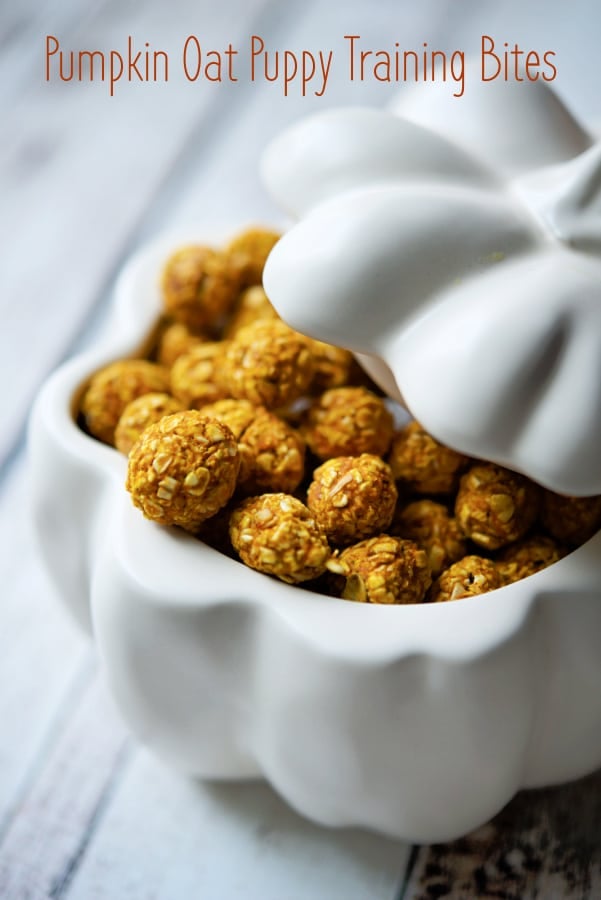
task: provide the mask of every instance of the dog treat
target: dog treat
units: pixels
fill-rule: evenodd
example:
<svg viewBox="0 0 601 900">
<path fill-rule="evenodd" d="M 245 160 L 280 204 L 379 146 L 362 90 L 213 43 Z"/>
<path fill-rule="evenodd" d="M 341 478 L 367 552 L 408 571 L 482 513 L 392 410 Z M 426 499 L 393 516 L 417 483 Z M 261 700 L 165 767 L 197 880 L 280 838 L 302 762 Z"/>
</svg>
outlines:
<svg viewBox="0 0 601 900">
<path fill-rule="evenodd" d="M 224 328 L 223 337 L 227 339 L 232 338 L 243 328 L 258 321 L 279 320 L 279 317 L 275 309 L 268 299 L 264 289 L 259 285 L 254 285 L 241 292 L 233 311 Z"/>
<path fill-rule="evenodd" d="M 475 555 L 469 555 L 456 562 L 443 572 L 433 586 L 431 592 L 431 601 L 436 602 L 452 601 L 462 598 L 486 593 L 500 587 L 505 583 L 503 575 L 498 566 L 491 560 Z"/>
<path fill-rule="evenodd" d="M 363 602 L 386 604 L 406 604 L 419 603 L 424 599 L 432 580 L 425 552 L 413 542 L 383 534 L 366 540 L 347 548 L 330 559 L 327 566 L 329 572 L 334 576 L 332 580 L 340 595 L 345 599 Z"/>
<path fill-rule="evenodd" d="M 542 505 L 542 524 L 549 534 L 561 542 L 573 546 L 580 545 L 589 539 L 601 526 L 601 496 L 583 497 L 564 496 L 545 490 L 543 494 Z"/>
<path fill-rule="evenodd" d="M 219 378 L 225 389 L 231 396 L 273 409 L 281 406 L 285 406 L 304 394 L 310 385 L 314 372 L 314 364 L 308 340 L 295 332 L 279 320 L 259 321 L 240 330 L 229 344 L 224 356 Z"/>
<path fill-rule="evenodd" d="M 463 533 L 477 544 L 489 550 L 498 549 L 524 536 L 536 519 L 539 510 L 540 490 L 535 484 L 523 476 L 493 464 L 476 464 L 460 479 L 460 486 L 455 505 L 455 513 Z"/>
<path fill-rule="evenodd" d="M 456 519 L 452 518 L 444 505 L 428 499 L 421 499 L 399 508 L 394 517 L 390 532 L 399 537 L 415 541 L 426 553 L 433 577 L 437 577 L 444 570 L 467 554 L 467 544 L 464 536 L 460 529 Z"/>
<path fill-rule="evenodd" d="M 392 407 L 347 350 L 301 335 L 281 320 L 260 283 L 264 262 L 279 236 L 268 229 L 252 228 L 238 235 L 223 251 L 193 244 L 180 248 L 165 262 L 162 283 L 166 315 L 157 325 L 153 361 L 128 359 L 114 362 L 93 375 L 80 405 L 80 422 L 91 435 L 116 446 L 128 459 L 127 487 L 136 506 L 157 523 L 180 526 L 220 551 L 281 580 L 355 600 L 376 603 L 416 603 L 429 599 L 444 601 L 483 593 L 526 577 L 558 561 L 570 549 L 589 539 L 601 526 L 601 497 L 576 498 L 557 495 L 498 465 L 473 460 L 439 443 L 415 420 L 395 434 Z"/>
<path fill-rule="evenodd" d="M 515 582 L 544 569 L 561 559 L 565 552 L 552 538 L 542 535 L 534 535 L 528 538 L 511 545 L 504 550 L 497 561 L 498 567 L 506 583 Z"/>
<path fill-rule="evenodd" d="M 247 401 L 225 399 L 203 408 L 203 413 L 212 416 L 225 423 L 231 430 L 238 442 L 241 463 L 237 487 L 247 494 L 260 494 L 267 491 L 291 493 L 299 486 L 304 474 L 305 444 L 297 431 L 263 407 L 255 407 Z"/>
<path fill-rule="evenodd" d="M 272 493 L 248 499 L 235 509 L 230 520 L 230 537 L 234 548 L 244 563 L 254 569 L 276 577 L 288 583 L 297 583 L 316 578 L 324 572 L 331 552 L 326 539 L 318 527 L 309 509 L 294 497 L 284 493 Z"/>
<path fill-rule="evenodd" d="M 264 266 L 269 254 L 281 235 L 273 231 L 259 227 L 251 227 L 238 235 L 228 244 L 225 250 L 225 254 L 232 270 L 236 272 L 240 285 L 261 285 Z"/>
<path fill-rule="evenodd" d="M 180 401 L 166 393 L 150 393 L 137 398 L 126 406 L 115 429 L 115 446 L 121 452 L 128 455 L 132 447 L 137 441 L 148 426 L 157 422 L 166 415 L 181 411 L 185 408 Z"/>
<path fill-rule="evenodd" d="M 439 443 L 416 421 L 412 421 L 395 436 L 392 443 L 389 460 L 395 478 L 407 492 L 422 494 L 449 494 L 456 488 L 460 472 L 468 463 L 467 457 Z"/>
<path fill-rule="evenodd" d="M 177 359 L 171 370 L 171 390 L 174 396 L 188 408 L 199 408 L 226 397 L 227 393 L 219 381 L 218 376 L 227 344 L 222 341 L 202 343 Z"/>
<path fill-rule="evenodd" d="M 134 503 L 146 517 L 164 525 L 176 525 L 195 533 L 203 521 L 216 514 L 229 500 L 235 489 L 240 462 L 237 444 L 231 431 L 219 421 L 206 417 L 194 409 L 166 416 L 146 429 L 129 454 L 126 486 Z"/>
<path fill-rule="evenodd" d="M 111 363 L 92 376 L 81 403 L 81 411 L 87 429 L 93 436 L 106 443 L 113 445 L 115 429 L 126 406 L 133 400 L 145 394 L 156 392 L 168 393 L 170 389 L 168 372 L 165 368 L 145 360 L 135 359 L 126 359 Z"/>
<path fill-rule="evenodd" d="M 162 277 L 162 289 L 165 312 L 194 332 L 201 332 L 218 328 L 227 312 L 232 308 L 240 287 L 239 277 L 232 267 L 227 256 L 209 247 L 201 245 L 188 245 L 179 249 L 167 260 Z"/>
<path fill-rule="evenodd" d="M 352 543 L 385 531 L 391 523 L 397 499 L 397 492 L 390 468 L 381 458 L 369 453 L 354 457 L 348 456 L 329 459 L 313 472 L 313 480 L 308 490 L 307 503 L 319 526 L 332 543 L 342 545 Z"/>
<path fill-rule="evenodd" d="M 327 390 L 312 404 L 307 412 L 302 431 L 309 447 L 316 456 L 322 460 L 340 456 L 358 456 L 365 452 L 383 457 L 389 447 L 393 432 L 393 419 L 383 400 L 364 387 L 342 387 Z"/>
<path fill-rule="evenodd" d="M 199 335 L 192 333 L 186 326 L 181 323 L 176 322 L 166 327 L 160 338 L 157 354 L 157 359 L 160 364 L 165 366 L 170 369 L 177 359 L 202 343 L 206 339 Z"/>
<path fill-rule="evenodd" d="M 230 398 L 224 398 L 203 406 L 201 410 L 203 414 L 223 422 L 232 432 L 237 442 L 254 419 L 259 409 L 265 409 L 262 407 L 258 407 L 246 400 L 241 400 Z"/>
<path fill-rule="evenodd" d="M 317 340 L 311 339 L 310 345 L 315 363 L 315 372 L 310 391 L 317 394 L 329 389 L 341 387 L 348 383 L 353 367 L 354 357 L 348 350 Z"/>
</svg>

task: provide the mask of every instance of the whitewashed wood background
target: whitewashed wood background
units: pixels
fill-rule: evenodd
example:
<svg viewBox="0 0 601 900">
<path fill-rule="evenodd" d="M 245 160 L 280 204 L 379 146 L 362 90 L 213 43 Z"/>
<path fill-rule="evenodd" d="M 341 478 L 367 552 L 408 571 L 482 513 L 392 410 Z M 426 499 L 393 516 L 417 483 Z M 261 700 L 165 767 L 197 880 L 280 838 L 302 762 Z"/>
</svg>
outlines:
<svg viewBox="0 0 601 900">
<path fill-rule="evenodd" d="M 42 573 L 29 532 L 25 422 L 32 397 L 48 372 L 95 337 L 103 319 L 115 275 L 131 250 L 163 228 L 201 220 L 257 221 L 274 214 L 256 176 L 260 149 L 283 125 L 314 109 L 341 103 L 385 103 L 391 94 L 382 85 L 334 79 L 323 99 L 300 97 L 296 89 L 285 99 L 276 85 L 186 83 L 174 74 L 167 85 L 119 84 L 112 99 L 105 85 L 44 83 L 44 35 L 55 34 L 65 48 L 121 48 L 129 35 L 176 54 L 187 34 L 197 33 L 206 49 L 245 44 L 252 33 L 261 34 L 270 48 L 339 47 L 344 33 L 358 33 L 374 48 L 413 47 L 424 41 L 448 49 L 470 45 L 483 31 L 530 48 L 556 50 L 560 75 L 556 87 L 585 119 L 600 122 L 601 9 L 597 0 L 493 0 L 376 0 L 308 0 L 302 3 L 271 0 L 144 0 L 0 0 L 0 478 L 0 898 L 75 900 L 231 900 L 337 900 L 426 898 L 601 898 L 601 775 L 560 789 L 520 795 L 490 824 L 450 846 L 412 847 L 359 831 L 325 831 L 298 818 L 264 784 L 206 785 L 179 778 L 150 756 L 128 735 L 105 690 L 92 648 L 66 620 Z"/>
</svg>

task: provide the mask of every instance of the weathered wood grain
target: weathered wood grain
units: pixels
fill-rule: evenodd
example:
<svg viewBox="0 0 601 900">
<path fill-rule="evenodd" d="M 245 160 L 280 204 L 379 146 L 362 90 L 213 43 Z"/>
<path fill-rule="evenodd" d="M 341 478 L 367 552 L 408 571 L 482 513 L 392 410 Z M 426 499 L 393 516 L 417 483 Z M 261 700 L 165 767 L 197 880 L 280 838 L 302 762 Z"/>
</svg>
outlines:
<svg viewBox="0 0 601 900">
<path fill-rule="evenodd" d="M 194 884 L 207 892 L 199 896 L 233 897 L 246 885 L 266 899 L 287 896 L 292 900 L 336 896 L 337 884 L 347 897 L 394 898 L 408 849 L 405 845 L 353 831 L 324 831 L 297 817 L 264 785 L 208 787 L 179 778 L 142 752 L 127 764 L 123 729 L 94 673 L 86 643 L 69 627 L 36 565 L 21 566 L 28 539 L 25 472 L 21 461 L 0 492 L 0 544 L 5 546 L 11 537 L 15 555 L 2 558 L 0 577 L 8 589 L 12 609 L 4 607 L 0 635 L 0 683 L 13 685 L 12 691 L 0 691 L 0 807 L 3 813 L 0 831 L 0 896 L 9 900 L 44 897 L 118 898 L 195 896 Z M 283 893 L 287 884 L 294 884 L 294 893 Z M 227 864 L 234 853 L 237 867 Z"/>
<path fill-rule="evenodd" d="M 275 47 L 339 47 L 343 33 L 360 33 L 373 47 L 410 46 L 425 40 L 442 47 L 469 45 L 484 31 L 497 32 L 500 39 L 556 48 L 561 64 L 560 92 L 573 98 L 579 113 L 600 117 L 597 71 L 599 24 L 598 0 L 574 0 L 568 15 L 559 0 L 532 3 L 430 0 L 408 6 L 394 0 L 311 2 L 175 0 L 167 6 L 161 2 L 26 0 L 0 5 L 0 236 L 4 257 L 0 273 L 0 375 L 11 390 L 0 392 L 0 461 L 15 447 L 28 403 L 38 383 L 69 349 L 94 337 L 118 264 L 140 241 L 166 227 L 188 222 L 270 218 L 274 211 L 257 178 L 257 161 L 268 138 L 301 115 L 339 103 L 385 103 L 392 89 L 370 82 L 349 86 L 344 72 L 334 72 L 325 98 L 281 97 L 276 86 L 221 86 L 211 91 L 200 85 L 121 85 L 112 99 L 104 86 L 42 84 L 42 35 L 54 32 L 68 46 L 117 46 L 129 32 L 173 50 L 192 30 L 216 46 L 260 32 Z M 6 900 L 52 897 L 79 900 L 178 900 L 190 897 L 301 900 L 347 898 L 476 898 L 573 900 L 601 896 L 600 777 L 571 787 L 519 796 L 492 824 L 451 845 L 415 849 L 406 880 L 407 846 L 362 833 L 323 831 L 297 818 L 263 785 L 208 787 L 183 780 L 131 745 L 97 677 L 91 650 L 62 618 L 37 563 L 26 526 L 26 474 L 19 445 L 18 458 L 5 468 L 0 493 L 0 894 Z"/>
<path fill-rule="evenodd" d="M 89 4 L 85 6 L 75 0 L 49 0 L 44 4 L 31 0 L 22 0 L 18 4 L 5 2 L 0 7 L 0 102 L 5 110 L 17 99 L 22 97 L 23 92 L 32 81 L 32 77 L 43 78 L 43 62 L 41 54 L 46 33 L 59 33 L 70 32 L 76 24 L 96 15 L 99 4 Z"/>
<path fill-rule="evenodd" d="M 264 900 L 332 900 L 339 897 L 349 900 L 394 900 L 408 848 L 396 842 L 354 830 L 324 830 L 309 823 L 287 808 L 266 785 L 255 783 L 212 786 L 187 780 L 168 770 L 144 751 L 139 751 L 130 764 L 92 840 L 68 895 L 69 900 L 112 900 L 113 896 L 136 900 L 151 897 L 155 900 L 179 900 L 183 898 L 260 898 Z"/>
<path fill-rule="evenodd" d="M 114 97 L 109 97 L 107 84 L 43 83 L 42 37 L 38 31 L 39 57 L 17 97 L 1 104 L 3 140 L 0 144 L 0 235 L 4 262 L 0 276 L 0 358 L 5 372 L 19 372 L 11 391 L 0 394 L 0 465 L 22 425 L 28 404 L 44 375 L 56 365 L 82 327 L 94 305 L 105 301 L 107 284 L 145 214 L 149 200 L 159 188 L 191 131 L 222 102 L 231 107 L 242 101 L 245 85 L 230 94 L 227 85 L 182 84 L 176 77 L 167 84 L 119 84 Z M 111 0 L 88 8 L 93 12 L 76 19 L 61 37 L 67 47 L 120 47 L 131 33 L 176 53 L 187 33 L 202 25 L 207 46 L 223 46 L 253 28 L 253 18 L 267 0 L 237 4 L 235 17 L 225 3 L 211 6 L 211 16 L 200 17 L 188 0 L 174 0 L 167 15 L 160 0 L 135 5 Z M 211 140 L 211 130 L 202 134 L 203 143 Z M 22 52 L 31 50 L 28 40 Z"/>
<path fill-rule="evenodd" d="M 0 866 L 0 893 L 6 897 L 65 896 L 95 829 L 100 822 L 114 766 L 121 758 L 121 737 L 103 707 L 103 698 L 91 693 L 87 683 L 91 672 L 83 665 L 70 670 L 53 702 L 42 695 L 41 700 L 51 712 L 50 723 L 41 718 L 39 706 L 32 708 L 31 724 L 43 721 L 46 727 L 42 737 L 29 733 L 27 760 L 22 761 L 20 790 L 11 792 L 6 784 L 7 805 Z M 34 376 L 57 359 L 66 344 L 63 322 L 79 327 L 95 301 L 129 238 L 124 236 L 123 222 L 133 222 L 131 197 L 140 209 L 156 192 L 173 162 L 165 151 L 159 180 L 150 177 L 138 188 L 139 172 L 131 173 L 127 186 L 122 172 L 112 184 L 96 184 L 89 188 L 95 196 L 104 190 L 109 196 L 91 230 L 95 241 L 102 232 L 102 223 L 115 215 L 109 204 L 119 202 L 118 225 L 98 254 L 104 266 L 101 272 L 97 267 L 100 261 L 86 252 L 69 273 L 80 278 L 81 308 L 74 309 L 74 286 L 39 315 L 40 337 L 28 332 Z M 10 171 L 12 163 L 27 167 L 31 179 L 23 208 L 47 209 L 68 182 L 72 193 L 64 201 L 55 218 L 36 222 L 40 238 L 52 244 L 42 248 L 47 257 L 41 260 L 41 273 L 60 270 L 74 253 L 79 253 L 78 238 L 65 244 L 62 222 L 76 221 L 86 207 L 87 193 L 78 193 L 77 177 L 83 163 L 89 161 L 90 143 L 99 128 L 93 112 L 76 118 L 78 129 L 91 127 L 91 138 L 77 134 L 51 148 L 36 145 L 39 122 L 28 142 L 4 146 L 3 172 Z M 391 896 L 403 863 L 397 847 L 388 842 L 386 874 L 382 875 L 377 865 L 369 875 L 369 850 L 360 851 L 361 836 L 347 839 L 342 833 L 333 836 L 323 869 L 336 873 L 346 858 L 357 858 L 348 875 L 359 884 L 384 884 L 387 889 L 376 896 Z M 217 139 L 223 145 L 236 105 L 226 103 L 223 108 L 207 103 L 192 120 L 203 124 L 192 151 L 194 167 L 206 164 L 201 149 Z M 68 135 L 67 121 L 82 108 L 84 97 L 74 101 L 63 89 L 59 101 L 52 100 L 56 133 Z M 244 838 L 246 822 L 240 823 L 242 854 L 254 861 L 258 851 L 253 830 Z M 263 814 L 265 832 L 277 832 L 281 805 L 275 800 L 275 809 L 268 804 Z M 301 892 L 307 865 L 302 842 L 295 861 Z M 187 134 L 182 130 L 173 137 L 172 151 L 176 160 L 186 144 Z M 87 713 L 61 717 L 59 708 L 76 711 L 78 698 L 85 698 Z M 312 844 L 325 847 L 320 830 L 301 822 L 301 829 L 312 833 Z M 9 318 L 9 333 L 16 349 L 19 345 L 18 321 Z M 34 617 L 43 592 L 35 589 L 28 584 Z M 22 625 L 25 644 L 36 646 L 36 631 Z M 196 848 L 188 846 L 188 856 L 181 860 L 184 873 L 196 856 Z M 229 144 L 230 162 L 244 155 L 244 147 Z M 65 284 L 62 271 L 49 280 L 57 291 Z M 10 502 L 22 505 L 22 483 L 10 497 Z M 204 828 L 203 807 L 193 801 L 192 806 Z M 29 299 L 31 311 L 39 310 L 41 294 Z M 21 685 L 19 697 L 23 697 L 23 674 L 18 667 L 14 679 Z M 108 880 L 105 896 L 116 896 L 113 879 Z M 127 119 L 127 107 L 120 111 L 116 105 L 111 114 Z M 6 747 L 14 748 L 14 734 L 5 733 Z M 320 885 L 320 866 L 312 867 L 315 884 Z M 267 883 L 275 881 L 268 864 L 264 870 Z M 57 332 L 47 333 L 50 312 Z M 210 170 L 204 175 L 207 185 L 215 175 Z M 85 288 L 81 284 L 81 271 L 87 269 Z M 152 129 L 142 135 L 144 141 L 151 141 Z M 101 177 L 106 174 L 108 162 L 98 170 Z M 63 818 L 65 824 L 56 832 L 55 823 Z M 92 747 L 99 747 L 99 755 L 89 756 Z M 211 834 L 220 845 L 222 840 L 218 831 Z M 279 878 L 286 879 L 286 867 L 282 866 Z M 7 643 L 13 636 L 11 628 L 6 629 Z M 153 212 L 157 223 L 161 218 L 159 208 Z M 125 194 L 128 200 L 126 211 L 121 208 Z M 164 128 L 170 121 L 161 112 Z M 258 24 L 265 34 L 267 21 Z M 16 398 L 15 406 L 22 407 L 22 398 Z M 86 765 L 93 768 L 86 779 Z M 345 848 L 349 840 L 355 852 Z M 18 362 L 8 357 L 5 365 Z M 18 658 L 27 663 L 26 652 Z M 151 881 L 144 882 L 143 895 Z M 41 171 L 50 163 L 52 171 Z M 121 140 L 126 133 L 124 120 Z M 109 122 L 108 114 L 100 123 Z M 178 190 L 184 187 L 180 177 Z"/>
<path fill-rule="evenodd" d="M 497 900 L 556 900 L 601 897 L 601 772 L 575 783 L 559 788 L 521 793 L 491 822 L 463 839 L 447 844 L 421 848 L 414 857 L 411 873 L 399 900 L 435 900 L 439 898 Z"/>
<path fill-rule="evenodd" d="M 26 467 L 22 458 L 0 489 L 0 642 L 0 841 L 15 816 L 19 814 L 22 800 L 42 766 L 45 755 L 68 722 L 74 707 L 91 674 L 92 649 L 67 621 L 33 552 L 29 521 Z"/>
<path fill-rule="evenodd" d="M 74 872 L 86 848 L 96 822 L 116 785 L 127 756 L 128 746 L 126 734 L 101 681 L 96 678 L 73 706 L 71 719 L 54 747 L 50 749 L 36 781 L 24 799 L 21 814 L 15 817 L 5 833 L 0 858 L 0 896 L 5 900 L 25 900 L 29 898 L 59 898 L 64 896 Z"/>
</svg>

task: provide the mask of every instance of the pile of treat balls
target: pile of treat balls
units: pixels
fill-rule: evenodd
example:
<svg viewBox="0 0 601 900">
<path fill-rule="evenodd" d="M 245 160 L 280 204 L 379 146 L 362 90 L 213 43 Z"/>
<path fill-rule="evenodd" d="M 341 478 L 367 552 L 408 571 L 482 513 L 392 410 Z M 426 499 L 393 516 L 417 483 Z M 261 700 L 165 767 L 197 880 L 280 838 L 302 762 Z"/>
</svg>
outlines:
<svg viewBox="0 0 601 900">
<path fill-rule="evenodd" d="M 254 227 L 238 235 L 226 247 L 182 246 L 165 262 L 161 285 L 164 310 L 150 358 L 114 361 L 92 376 L 81 400 L 80 423 L 89 434 L 128 455 L 127 491 L 144 516 L 165 526 L 178 526 L 262 573 L 328 594 L 362 602 L 398 604 L 453 600 L 487 592 L 542 570 L 588 539 L 601 525 L 601 497 L 579 498 L 559 496 L 500 466 L 473 460 L 439 443 L 414 421 L 395 431 L 394 407 L 360 369 L 349 351 L 302 336 L 282 322 L 261 287 L 263 265 L 279 235 Z"/>
</svg>

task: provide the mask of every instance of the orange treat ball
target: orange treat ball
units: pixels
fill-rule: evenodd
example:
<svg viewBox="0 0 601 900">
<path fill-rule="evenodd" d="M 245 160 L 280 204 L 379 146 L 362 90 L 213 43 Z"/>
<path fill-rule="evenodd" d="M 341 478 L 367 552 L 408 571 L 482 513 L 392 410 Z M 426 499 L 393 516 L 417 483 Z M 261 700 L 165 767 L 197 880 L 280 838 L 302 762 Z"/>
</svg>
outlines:
<svg viewBox="0 0 601 900">
<path fill-rule="evenodd" d="M 185 408 L 178 400 L 166 393 L 150 393 L 137 398 L 127 405 L 120 418 L 115 430 L 115 447 L 127 456 L 132 447 L 137 441 L 145 429 L 167 415 L 181 411 Z"/>
<path fill-rule="evenodd" d="M 572 546 L 580 545 L 590 539 L 601 526 L 601 496 L 582 497 L 562 496 L 547 490 L 543 492 L 542 509 L 542 523 L 547 531 L 558 540 Z"/>
<path fill-rule="evenodd" d="M 393 418 L 382 399 L 363 387 L 342 387 L 328 390 L 311 405 L 307 413 L 303 429 L 303 434 L 312 452 L 321 460 L 339 456 L 357 456 L 363 453 L 370 453 L 381 457 L 388 450 L 393 432 Z"/>
<path fill-rule="evenodd" d="M 389 461 L 395 477 L 408 492 L 423 494 L 443 494 L 452 492 L 456 487 L 460 471 L 468 464 L 467 457 L 439 443 L 415 421 L 411 421 L 393 438 Z"/>
<path fill-rule="evenodd" d="M 304 475 L 305 444 L 299 434 L 290 426 L 266 410 L 261 410 L 241 436 L 239 446 L 242 461 L 239 487 L 246 493 L 255 493 L 268 491 L 291 493 L 298 487 Z"/>
<path fill-rule="evenodd" d="M 401 508 L 395 516 L 389 532 L 403 538 L 412 540 L 425 550 L 433 577 L 437 577 L 443 570 L 466 555 L 467 551 L 466 541 L 455 518 L 451 518 L 446 507 L 431 500 L 424 499 L 413 502 Z"/>
<path fill-rule="evenodd" d="M 238 442 L 241 464 L 237 487 L 246 493 L 261 493 L 268 491 L 291 493 L 299 486 L 304 474 L 305 445 L 299 434 L 286 423 L 262 407 L 255 407 L 247 401 L 225 399 L 203 408 L 203 413 L 213 416 L 228 425 Z"/>
<path fill-rule="evenodd" d="M 230 536 L 233 546 L 244 563 L 254 569 L 274 576 L 288 583 L 297 583 L 315 578 L 324 572 L 330 552 L 327 542 L 307 507 L 294 497 L 284 493 L 270 493 L 245 500 L 233 513 L 230 520 Z"/>
<path fill-rule="evenodd" d="M 389 604 L 409 604 L 422 602 L 432 581 L 425 552 L 413 542 L 387 535 L 381 535 L 361 542 L 346 549 L 329 561 L 327 568 L 335 577 L 332 581 L 337 582 L 340 595 L 346 599 L 362 602 Z"/>
<path fill-rule="evenodd" d="M 225 251 L 231 267 L 237 274 L 242 285 L 260 285 L 262 281 L 263 270 L 268 256 L 280 237 L 279 233 L 260 227 L 251 227 L 238 235 L 230 242 Z"/>
<path fill-rule="evenodd" d="M 319 393 L 332 388 L 342 387 L 348 383 L 353 371 L 354 357 L 350 351 L 312 338 L 310 346 L 315 362 L 315 372 L 311 388 L 312 392 Z"/>
<path fill-rule="evenodd" d="M 244 432 L 253 421 L 259 409 L 265 409 L 262 407 L 257 407 L 248 401 L 229 398 L 224 398 L 203 406 L 202 409 L 203 414 L 217 419 L 227 425 L 232 432 L 237 441 L 239 441 Z"/>
<path fill-rule="evenodd" d="M 143 360 L 127 359 L 111 363 L 93 376 L 82 399 L 81 410 L 87 429 L 94 437 L 109 444 L 114 444 L 114 434 L 116 426 L 126 406 L 133 400 L 145 394 L 156 392 L 164 393 L 169 392 L 169 375 L 167 370 L 160 366 Z"/>
<path fill-rule="evenodd" d="M 226 347 L 226 342 L 205 342 L 194 348 L 177 359 L 171 370 L 171 390 L 174 396 L 189 408 L 198 408 L 228 396 L 218 379 L 218 375 Z"/>
<path fill-rule="evenodd" d="M 177 525 L 191 532 L 197 531 L 202 522 L 214 515 L 226 504 L 234 492 L 240 461 L 236 442 L 230 430 L 220 422 L 209 418 L 194 410 L 188 410 L 164 417 L 146 430 L 130 452 L 126 485 L 134 503 L 148 518 L 165 525 Z"/>
<path fill-rule="evenodd" d="M 488 559 L 474 555 L 465 557 L 452 565 L 442 573 L 433 586 L 431 596 L 432 602 L 443 602 L 486 593 L 500 587 L 505 583 L 502 573 L 494 562 Z"/>
<path fill-rule="evenodd" d="M 537 518 L 540 499 L 540 489 L 532 482 L 523 476 L 496 465 L 483 463 L 475 465 L 462 477 L 455 505 L 455 513 L 463 533 L 477 544 L 490 550 L 498 549 L 524 536 Z"/>
<path fill-rule="evenodd" d="M 239 289 L 239 280 L 225 255 L 209 247 L 201 245 L 189 245 L 179 249 L 167 260 L 162 277 L 162 289 L 165 312 L 195 332 L 214 329 L 219 326 L 224 316 L 232 307 Z"/>
<path fill-rule="evenodd" d="M 314 373 L 314 363 L 309 348 L 309 341 L 278 320 L 257 322 L 240 330 L 229 344 L 220 374 L 221 382 L 231 396 L 273 409 L 290 403 L 302 395 L 308 388 Z"/>
<path fill-rule="evenodd" d="M 313 480 L 308 490 L 307 503 L 321 529 L 334 544 L 346 544 L 358 541 L 386 530 L 392 519 L 397 499 L 397 492 L 390 468 L 381 458 L 370 454 L 363 454 L 357 457 L 339 457 L 328 460 L 313 472 Z"/>
<path fill-rule="evenodd" d="M 160 339 L 157 355 L 158 362 L 170 369 L 178 358 L 201 344 L 205 339 L 198 335 L 192 333 L 185 325 L 176 322 L 168 326 L 163 333 Z"/>
<path fill-rule="evenodd" d="M 233 312 L 224 329 L 223 336 L 228 339 L 234 337 L 241 329 L 258 321 L 273 320 L 280 320 L 275 309 L 268 299 L 264 290 L 259 284 L 248 288 L 241 293 L 237 301 Z"/>
<path fill-rule="evenodd" d="M 498 567 L 506 583 L 514 582 L 540 571 L 558 561 L 564 554 L 561 547 L 551 538 L 540 535 L 536 535 L 507 547 L 497 562 Z"/>
</svg>

